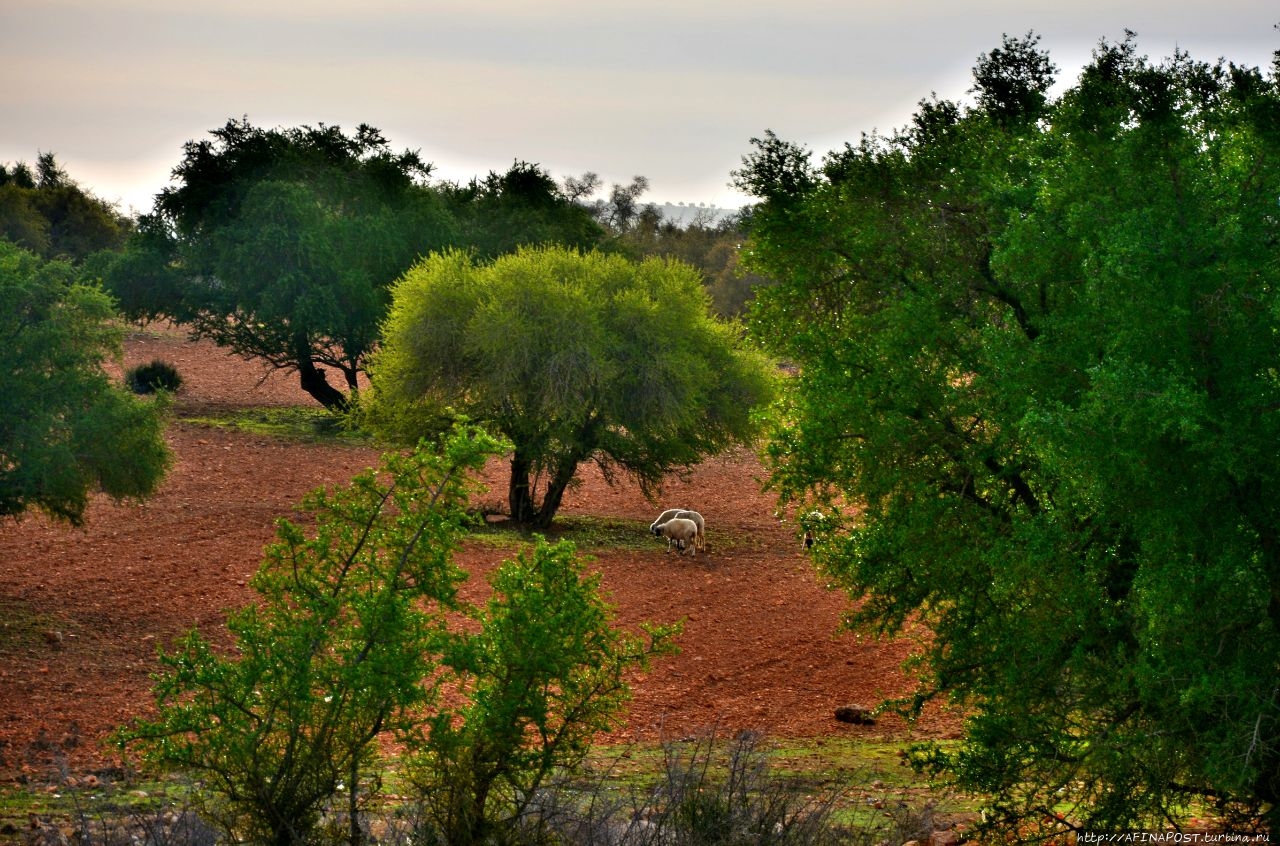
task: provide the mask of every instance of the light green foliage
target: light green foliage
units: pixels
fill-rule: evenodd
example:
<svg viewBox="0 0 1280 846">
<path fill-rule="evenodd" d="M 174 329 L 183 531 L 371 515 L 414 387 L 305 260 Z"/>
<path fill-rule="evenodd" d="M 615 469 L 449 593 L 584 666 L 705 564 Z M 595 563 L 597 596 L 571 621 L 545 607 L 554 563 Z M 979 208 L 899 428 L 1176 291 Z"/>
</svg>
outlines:
<svg viewBox="0 0 1280 846">
<path fill-rule="evenodd" d="M 359 839 L 358 800 L 376 788 L 372 770 L 380 733 L 408 733 L 412 715 L 433 701 L 440 681 L 432 672 L 448 638 L 446 613 L 459 607 L 455 588 L 466 576 L 450 562 L 461 533 L 472 474 L 505 445 L 475 429 L 455 431 L 438 454 L 423 448 L 407 456 L 386 456 L 382 474 L 368 471 L 337 492 L 314 491 L 303 505 L 316 518 L 313 532 L 284 519 L 252 583 L 260 602 L 234 613 L 227 623 L 237 648 L 233 656 L 220 655 L 203 635 L 193 630 L 173 653 L 162 654 L 163 671 L 156 692 L 161 714 L 153 721 L 140 721 L 121 735 L 123 741 L 138 743 L 152 762 L 189 770 L 204 780 L 217 813 L 229 830 L 277 845 L 306 842 L 322 808 L 343 786 L 349 792 L 353 843 Z"/>
<path fill-rule="evenodd" d="M 349 396 L 326 380 L 325 366 L 338 371 L 348 392 L 354 391 L 389 301 L 387 288 L 420 254 L 452 241 L 452 220 L 435 191 L 423 182 L 431 169 L 413 152 L 394 154 L 378 131 L 362 124 L 351 137 L 330 126 L 264 130 L 242 121 L 230 121 L 209 140 L 188 143 L 175 173 L 178 183 L 157 196 L 155 212 L 139 221 L 139 233 L 106 276 L 130 317 L 168 316 L 236 353 L 299 372 L 301 387 L 328 408 L 345 409 Z"/>
<path fill-rule="evenodd" d="M 991 799 L 996 823 L 1035 824 L 1057 807 L 1088 828 L 1163 823 L 1196 796 L 1241 819 L 1280 808 L 1280 422 L 1277 199 L 1280 195 L 1280 92 L 1273 74 L 1176 57 L 1156 66 L 1136 55 L 1132 41 L 1099 47 L 1077 83 L 1056 100 L 1047 96 L 1053 68 L 1028 36 L 979 59 L 975 107 L 924 101 L 911 125 L 891 138 L 867 137 L 813 166 L 804 149 L 767 135 L 745 161 L 738 183 L 765 200 L 754 214 L 750 261 L 781 284 L 760 293 L 751 328 L 802 370 L 778 405 L 770 452 L 773 483 L 787 498 L 859 504 L 862 513 L 819 539 L 818 564 L 859 599 L 856 624 L 884 632 L 921 617 L 934 629 L 918 701 L 947 694 L 971 709 L 966 744 L 927 758 Z"/>
<path fill-rule="evenodd" d="M 0 336 L 8 369 L 3 400 L 0 404 L 0 515 L 17 515 L 32 507 L 78 524 L 91 492 L 100 490 L 117 499 L 147 496 L 155 490 L 168 466 L 169 453 L 163 439 L 164 406 L 132 396 L 102 370 L 104 362 L 120 355 L 121 334 L 110 298 L 96 286 L 79 282 L 76 270 L 66 262 L 46 262 L 28 252 L 0 240 Z"/>
<path fill-rule="evenodd" d="M 394 737 L 415 755 L 411 771 L 423 786 L 435 829 L 454 844 L 477 842 L 518 816 L 548 774 L 579 763 L 596 733 L 615 727 L 628 696 L 626 673 L 671 650 L 677 627 L 646 627 L 636 636 L 611 628 L 611 610 L 599 597 L 599 576 L 586 576 L 569 543 L 537 546 L 495 570 L 489 602 L 481 608 L 459 599 L 457 588 L 467 575 L 453 564 L 475 478 L 487 459 L 511 446 L 474 428 L 458 426 L 437 452 L 423 447 L 406 456 L 387 455 L 381 473 L 368 471 L 337 492 L 314 491 L 302 504 L 315 523 L 307 528 L 283 519 L 252 583 L 259 600 L 227 620 L 236 650 L 227 656 L 195 630 L 162 658 L 156 691 L 159 717 L 136 722 L 118 735 L 123 744 L 135 744 L 152 764 L 182 769 L 202 779 L 204 810 L 232 836 L 280 846 L 311 842 L 323 816 L 345 790 L 349 842 L 362 841 L 365 809 L 381 785 L 379 738 Z"/>
<path fill-rule="evenodd" d="M 479 633 L 460 636 L 444 659 L 466 699 L 464 707 L 441 710 L 433 719 L 416 769 L 424 796 L 445 843 L 460 844 L 482 843 L 517 820 L 553 771 L 578 765 L 597 733 L 616 728 L 629 692 L 624 674 L 635 668 L 645 668 L 652 657 L 673 652 L 678 627 L 646 627 L 643 636 L 629 635 L 610 627 L 612 613 L 599 596 L 599 575 L 586 575 L 569 542 L 550 545 L 539 537 L 534 549 L 504 563 L 491 577 L 493 595 L 483 609 L 475 609 Z"/>
<path fill-rule="evenodd" d="M 538 527 L 549 524 L 580 463 L 594 459 L 608 476 L 620 470 L 633 476 L 648 493 L 656 490 L 664 475 L 751 436 L 751 410 L 770 395 L 771 377 L 763 359 L 742 347 L 732 326 L 711 319 L 698 273 L 686 265 L 654 259 L 635 264 L 621 257 L 556 248 L 524 249 L 484 265 L 459 252 L 430 255 L 396 284 L 391 312 L 384 328 L 385 345 L 375 360 L 376 389 L 369 410 L 374 427 L 410 441 L 458 411 L 491 427 L 515 443 L 508 500 L 513 520 Z"/>
</svg>

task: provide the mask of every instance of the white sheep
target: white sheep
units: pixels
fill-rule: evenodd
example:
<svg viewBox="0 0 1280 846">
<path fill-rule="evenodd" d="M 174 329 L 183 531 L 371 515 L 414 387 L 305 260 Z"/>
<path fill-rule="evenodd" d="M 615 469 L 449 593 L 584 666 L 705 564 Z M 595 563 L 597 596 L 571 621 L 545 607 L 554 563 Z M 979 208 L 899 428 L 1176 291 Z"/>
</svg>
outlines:
<svg viewBox="0 0 1280 846">
<path fill-rule="evenodd" d="M 679 517 L 675 517 L 658 526 L 654 533 L 668 538 L 669 545 L 668 550 L 673 542 L 681 552 L 688 549 L 691 555 L 696 555 L 699 531 L 697 523 L 690 519 Z"/>
<path fill-rule="evenodd" d="M 650 531 L 656 536 L 662 536 L 661 527 L 672 519 L 679 518 L 690 520 L 696 524 L 698 531 L 696 543 L 696 547 L 705 550 L 705 520 L 698 512 L 686 509 L 668 509 L 662 512 L 650 527 Z"/>
<path fill-rule="evenodd" d="M 686 509 L 674 508 L 663 511 L 651 525 L 650 530 L 652 534 L 659 535 L 658 528 L 671 519 L 677 516 L 680 512 Z"/>
</svg>

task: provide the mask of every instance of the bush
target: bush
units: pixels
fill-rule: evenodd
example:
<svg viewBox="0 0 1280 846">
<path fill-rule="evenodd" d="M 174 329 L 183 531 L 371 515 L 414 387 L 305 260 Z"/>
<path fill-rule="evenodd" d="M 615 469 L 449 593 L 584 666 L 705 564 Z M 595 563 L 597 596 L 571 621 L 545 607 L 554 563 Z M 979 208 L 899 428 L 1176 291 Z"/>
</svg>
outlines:
<svg viewBox="0 0 1280 846">
<path fill-rule="evenodd" d="M 147 364 L 134 367 L 126 371 L 125 380 L 128 387 L 136 394 L 150 394 L 162 390 L 172 393 L 177 392 L 182 385 L 183 381 L 175 366 L 161 360 L 157 359 Z"/>
</svg>

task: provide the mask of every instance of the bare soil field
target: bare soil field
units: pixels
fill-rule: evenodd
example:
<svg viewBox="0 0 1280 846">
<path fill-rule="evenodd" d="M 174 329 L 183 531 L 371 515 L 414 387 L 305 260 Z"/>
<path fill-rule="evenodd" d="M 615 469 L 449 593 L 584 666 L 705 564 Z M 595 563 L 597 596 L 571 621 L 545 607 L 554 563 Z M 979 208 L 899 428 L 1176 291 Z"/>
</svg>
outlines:
<svg viewBox="0 0 1280 846">
<path fill-rule="evenodd" d="M 156 651 L 195 625 L 216 638 L 227 610 L 254 600 L 246 581 L 256 569 L 277 518 L 290 515 L 305 493 L 319 486 L 339 486 L 379 460 L 375 448 L 298 441 L 192 423 L 191 416 L 253 406 L 312 405 L 293 378 L 225 354 L 209 344 L 189 342 L 175 329 L 134 332 L 126 343 L 125 366 L 162 359 L 176 365 L 185 381 L 167 434 L 175 462 L 158 495 L 146 502 L 118 504 L 98 497 L 77 529 L 33 515 L 0 523 L 0 783 L 64 757 L 74 772 L 114 765 L 114 752 L 100 743 L 115 727 L 149 710 Z M 629 521 L 652 548 L 589 551 L 620 625 L 685 620 L 680 654 L 663 659 L 633 681 L 634 696 L 623 727 L 603 741 L 659 740 L 708 729 L 749 729 L 780 737 L 865 736 L 869 738 L 951 737 L 959 730 L 956 715 L 933 711 L 912 727 L 890 716 L 869 727 L 835 721 L 834 709 L 847 704 L 870 705 L 911 687 L 900 668 L 911 642 L 865 640 L 837 632 L 848 598 L 821 585 L 795 534 L 794 522 L 777 517 L 774 497 L 761 491 L 762 466 L 752 453 L 742 450 L 704 462 L 685 478 L 671 478 L 659 503 L 649 503 L 632 484 L 611 487 L 591 468 L 567 496 L 563 515 L 596 515 Z M 647 526 L 660 509 L 674 506 L 698 509 L 707 518 L 708 554 L 689 557 L 667 554 L 665 542 L 647 536 Z M 477 577 L 511 553 L 491 544 L 470 542 L 458 560 Z M 496 503 L 505 489 L 505 466 L 496 461 L 486 474 Z"/>
</svg>

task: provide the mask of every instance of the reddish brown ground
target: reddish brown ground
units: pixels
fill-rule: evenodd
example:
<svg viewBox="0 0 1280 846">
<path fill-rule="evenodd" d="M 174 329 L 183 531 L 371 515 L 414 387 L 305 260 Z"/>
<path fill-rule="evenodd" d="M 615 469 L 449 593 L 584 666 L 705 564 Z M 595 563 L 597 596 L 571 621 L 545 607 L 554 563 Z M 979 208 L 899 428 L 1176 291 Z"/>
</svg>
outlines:
<svg viewBox="0 0 1280 846">
<path fill-rule="evenodd" d="M 194 625 L 216 632 L 226 609 L 252 601 L 245 581 L 255 570 L 276 518 L 288 514 L 306 492 L 320 485 L 337 486 L 378 460 L 374 449 L 299 443 L 177 421 L 167 431 L 175 462 L 159 494 L 145 503 L 118 504 L 99 498 L 90 505 L 83 528 L 70 528 L 36 516 L 0 523 L 0 782 L 65 751 L 74 770 L 99 766 L 111 756 L 98 743 L 112 728 L 148 710 L 156 649 Z M 677 736 L 711 727 L 756 729 L 775 736 L 905 736 L 909 728 L 892 716 L 871 727 L 835 722 L 833 709 L 850 703 L 868 705 L 909 687 L 899 668 L 911 645 L 860 640 L 836 632 L 847 598 L 823 588 L 798 544 L 793 525 L 775 517 L 775 499 L 760 490 L 761 467 L 753 455 L 744 451 L 703 463 L 686 480 L 672 479 L 659 505 L 649 504 L 631 484 L 611 488 L 591 470 L 567 497 L 563 513 L 605 515 L 634 521 L 639 537 L 662 506 L 696 507 L 707 519 L 710 550 L 694 558 L 671 556 L 656 538 L 648 551 L 604 552 L 593 559 L 621 624 L 686 620 L 680 655 L 662 660 L 634 683 L 634 700 L 618 740 Z M 289 377 L 264 374 L 260 367 L 165 331 L 134 334 L 126 344 L 126 366 L 162 358 L 176 365 L 186 381 L 177 403 L 181 415 L 203 407 L 311 404 Z M 955 717 L 931 713 L 911 730 L 916 736 L 954 735 Z M 476 543 L 466 548 L 459 563 L 483 571 L 504 553 Z M 495 464 L 489 475 L 498 501 L 503 468 Z"/>
</svg>

